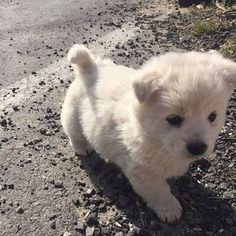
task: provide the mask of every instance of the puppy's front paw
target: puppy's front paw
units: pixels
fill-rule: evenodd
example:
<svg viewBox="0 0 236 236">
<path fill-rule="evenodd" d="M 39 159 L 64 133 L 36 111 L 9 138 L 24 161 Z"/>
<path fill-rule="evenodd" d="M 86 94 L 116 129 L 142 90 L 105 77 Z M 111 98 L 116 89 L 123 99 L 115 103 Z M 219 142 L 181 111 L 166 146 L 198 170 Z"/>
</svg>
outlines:
<svg viewBox="0 0 236 236">
<path fill-rule="evenodd" d="M 161 202 L 158 203 L 155 209 L 155 211 L 157 215 L 162 221 L 167 223 L 172 224 L 178 223 L 182 215 L 182 210 L 183 210 L 178 200 L 172 195 L 171 195 L 169 199 L 169 200 Z"/>
<path fill-rule="evenodd" d="M 86 144 L 88 145 L 81 145 L 79 144 L 73 145 L 71 141 L 70 140 L 70 145 L 71 145 L 75 153 L 80 156 L 86 156 L 93 151 L 93 149 L 90 145 Z"/>
</svg>

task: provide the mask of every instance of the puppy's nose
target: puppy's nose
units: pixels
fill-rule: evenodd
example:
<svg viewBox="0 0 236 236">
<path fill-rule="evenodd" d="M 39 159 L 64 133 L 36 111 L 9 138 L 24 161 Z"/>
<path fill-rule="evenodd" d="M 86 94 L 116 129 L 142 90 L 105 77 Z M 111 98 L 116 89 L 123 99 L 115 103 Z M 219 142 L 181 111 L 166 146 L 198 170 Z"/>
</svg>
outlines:
<svg viewBox="0 0 236 236">
<path fill-rule="evenodd" d="M 195 156 L 201 155 L 205 153 L 207 149 L 207 145 L 205 143 L 199 142 L 192 142 L 187 144 L 187 148 L 190 153 Z"/>
</svg>

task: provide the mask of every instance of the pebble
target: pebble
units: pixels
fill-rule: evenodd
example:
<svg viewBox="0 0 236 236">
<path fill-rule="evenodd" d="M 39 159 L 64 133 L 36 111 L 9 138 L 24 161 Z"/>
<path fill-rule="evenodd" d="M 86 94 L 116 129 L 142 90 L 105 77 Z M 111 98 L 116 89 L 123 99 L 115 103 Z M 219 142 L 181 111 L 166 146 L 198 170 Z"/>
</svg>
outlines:
<svg viewBox="0 0 236 236">
<path fill-rule="evenodd" d="M 7 120 L 6 119 L 2 119 L 0 122 L 1 126 L 6 127 L 7 125 Z"/>
<path fill-rule="evenodd" d="M 229 191 L 227 191 L 223 193 L 223 198 L 234 198 L 234 193 Z"/>
<path fill-rule="evenodd" d="M 118 232 L 114 235 L 117 236 L 124 236 L 124 233 L 120 231 L 121 232 Z"/>
<path fill-rule="evenodd" d="M 93 189 L 89 189 L 84 193 L 84 197 L 85 196 L 89 197 L 95 193 L 95 190 Z"/>
<path fill-rule="evenodd" d="M 95 231 L 95 227 L 87 227 L 86 230 L 85 235 L 88 236 L 93 236 Z"/>
<path fill-rule="evenodd" d="M 219 187 L 219 188 L 224 190 L 228 189 L 228 184 L 226 183 L 221 183 Z"/>
<path fill-rule="evenodd" d="M 64 186 L 62 181 L 55 181 L 54 185 L 56 189 L 57 188 L 63 188 Z"/>
<path fill-rule="evenodd" d="M 86 221 L 89 226 L 95 225 L 99 224 L 98 223 L 97 217 L 95 213 L 93 213 L 89 214 L 89 215 L 86 220 Z"/>
<path fill-rule="evenodd" d="M 50 225 L 50 226 L 52 229 L 56 229 L 56 222 L 54 220 Z"/>
<path fill-rule="evenodd" d="M 44 135 L 47 133 L 47 130 L 43 128 L 41 128 L 40 131 L 41 134 Z"/>
<path fill-rule="evenodd" d="M 15 211 L 19 214 L 23 214 L 24 212 L 23 208 L 21 207 L 20 207 Z"/>
<path fill-rule="evenodd" d="M 196 227 L 191 229 L 195 232 L 202 232 L 202 228 L 198 227 Z"/>
<path fill-rule="evenodd" d="M 199 166 L 199 167 L 202 171 L 206 171 L 210 168 L 211 164 L 210 161 L 206 160 L 208 159 L 203 158 L 197 161 L 197 162 Z"/>
<path fill-rule="evenodd" d="M 63 234 L 63 236 L 71 236 L 72 235 L 69 231 L 65 231 Z"/>
<path fill-rule="evenodd" d="M 19 107 L 17 106 L 12 106 L 14 112 L 15 111 L 19 111 Z"/>
<path fill-rule="evenodd" d="M 73 202 L 76 207 L 80 206 L 81 202 L 80 204 L 80 199 L 78 198 L 79 199 L 74 199 Z"/>
<path fill-rule="evenodd" d="M 84 232 L 85 228 L 85 224 L 84 223 L 79 221 L 79 223 L 78 221 L 76 227 L 75 225 L 75 230 L 80 232 Z"/>
</svg>

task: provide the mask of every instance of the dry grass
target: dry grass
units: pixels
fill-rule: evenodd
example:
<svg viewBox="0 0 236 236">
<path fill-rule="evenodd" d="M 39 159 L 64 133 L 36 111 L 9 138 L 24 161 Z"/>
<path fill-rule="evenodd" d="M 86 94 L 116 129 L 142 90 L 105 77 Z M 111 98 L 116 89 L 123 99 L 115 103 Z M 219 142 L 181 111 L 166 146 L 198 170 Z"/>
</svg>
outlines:
<svg viewBox="0 0 236 236">
<path fill-rule="evenodd" d="M 236 34 L 233 35 L 221 46 L 220 51 L 223 55 L 236 61 Z"/>
<path fill-rule="evenodd" d="M 204 35 L 210 35 L 216 33 L 221 27 L 221 25 L 219 21 L 215 20 L 202 20 L 195 22 L 191 27 L 191 31 L 194 36 L 199 37 L 203 36 Z"/>
</svg>

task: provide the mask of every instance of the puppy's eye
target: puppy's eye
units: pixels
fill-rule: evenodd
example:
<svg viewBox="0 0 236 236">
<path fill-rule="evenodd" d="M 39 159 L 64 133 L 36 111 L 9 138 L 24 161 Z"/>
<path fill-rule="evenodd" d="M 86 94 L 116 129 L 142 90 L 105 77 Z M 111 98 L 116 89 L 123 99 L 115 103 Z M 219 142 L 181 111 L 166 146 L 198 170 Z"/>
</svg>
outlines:
<svg viewBox="0 0 236 236">
<path fill-rule="evenodd" d="M 208 117 L 208 119 L 210 123 L 214 122 L 217 116 L 216 112 L 215 111 L 211 113 Z"/>
<path fill-rule="evenodd" d="M 179 127 L 179 125 L 180 127 L 183 121 L 183 118 L 177 115 L 173 115 L 166 118 L 166 119 L 170 125 Z"/>
</svg>

